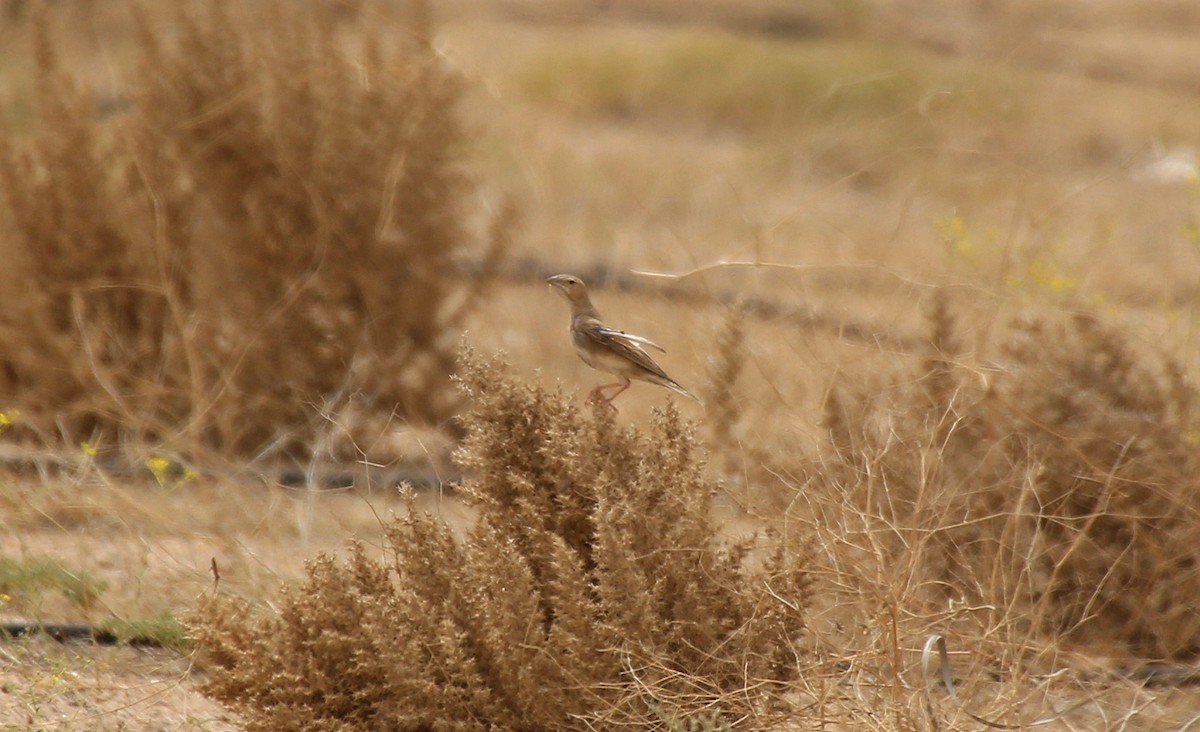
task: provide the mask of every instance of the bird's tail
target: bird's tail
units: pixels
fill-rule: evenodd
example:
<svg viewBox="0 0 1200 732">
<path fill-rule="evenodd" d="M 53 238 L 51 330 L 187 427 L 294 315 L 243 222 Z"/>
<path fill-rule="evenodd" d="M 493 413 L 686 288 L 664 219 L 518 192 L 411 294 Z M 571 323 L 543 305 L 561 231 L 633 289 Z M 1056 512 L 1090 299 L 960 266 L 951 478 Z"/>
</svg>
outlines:
<svg viewBox="0 0 1200 732">
<path fill-rule="evenodd" d="M 690 399 L 703 406 L 703 403 L 701 399 L 674 381 L 672 380 L 663 381 L 663 386 L 677 393 Z"/>
</svg>

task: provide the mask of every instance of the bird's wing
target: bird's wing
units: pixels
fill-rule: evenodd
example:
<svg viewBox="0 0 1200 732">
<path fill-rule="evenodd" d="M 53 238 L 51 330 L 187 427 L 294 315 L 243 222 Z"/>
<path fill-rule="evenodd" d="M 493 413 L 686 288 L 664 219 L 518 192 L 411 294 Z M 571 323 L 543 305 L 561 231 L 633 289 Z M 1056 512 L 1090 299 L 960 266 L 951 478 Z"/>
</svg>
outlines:
<svg viewBox="0 0 1200 732">
<path fill-rule="evenodd" d="M 650 373 L 665 379 L 671 380 L 660 366 L 638 345 L 638 341 L 649 342 L 637 336 L 631 338 L 629 334 L 604 326 L 593 319 L 584 319 L 576 323 L 576 331 L 597 347 L 632 363 Z"/>
<path fill-rule="evenodd" d="M 596 327 L 607 337 L 620 340 L 625 341 L 630 345 L 635 347 L 640 346 L 648 346 L 665 353 L 666 349 L 647 338 L 616 329 L 610 328 L 606 326 L 600 325 Z"/>
</svg>

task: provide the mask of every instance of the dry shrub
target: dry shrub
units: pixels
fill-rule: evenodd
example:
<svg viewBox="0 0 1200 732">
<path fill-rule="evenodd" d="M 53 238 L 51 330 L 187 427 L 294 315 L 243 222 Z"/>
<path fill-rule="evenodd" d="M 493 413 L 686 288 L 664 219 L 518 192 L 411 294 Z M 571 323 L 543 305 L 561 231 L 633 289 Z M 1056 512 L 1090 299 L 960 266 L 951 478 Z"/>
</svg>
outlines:
<svg viewBox="0 0 1200 732">
<path fill-rule="evenodd" d="M 1102 654 L 1128 658 L 1194 660 L 1200 653 L 1200 615 L 1194 601 L 1200 594 L 1200 524 L 1195 497 L 1200 489 L 1200 460 L 1194 447 L 1198 433 L 1191 406 L 1194 396 L 1177 363 L 1086 314 L 1017 317 L 1009 326 L 994 363 L 980 369 L 955 350 L 953 303 L 938 294 L 928 311 L 932 345 L 921 372 L 869 390 L 837 389 L 827 404 L 826 422 L 837 484 L 876 538 L 889 566 L 913 572 L 913 584 L 930 614 L 960 601 L 984 613 L 976 618 L 987 628 L 1008 627 L 1016 640 L 1030 633 Z"/>
<path fill-rule="evenodd" d="M 808 589 L 803 557 L 770 539 L 730 546 L 719 541 L 710 509 L 714 487 L 705 477 L 693 436 L 672 407 L 658 415 L 648 431 L 619 427 L 605 407 L 584 415 L 567 397 L 514 381 L 501 362 L 465 355 L 463 387 L 474 403 L 460 460 L 471 476 L 466 489 L 481 514 L 463 542 L 440 519 L 411 509 L 389 528 L 384 562 L 356 547 L 345 563 L 324 556 L 310 565 L 306 585 L 286 593 L 278 616 L 251 616 L 236 602 L 220 595 L 193 615 L 193 630 L 212 660 L 207 693 L 236 709 L 251 729 L 380 729 L 482 728 L 523 729 L 665 728 L 688 719 L 764 720 L 774 687 L 796 673 Z"/>
<path fill-rule="evenodd" d="M 458 326 L 475 299 L 452 268 L 472 243 L 462 224 L 467 182 L 456 159 L 462 138 L 453 113 L 460 86 L 430 49 L 415 40 L 385 43 L 367 28 L 342 34 L 337 3 L 301 4 L 280 1 L 180 3 L 171 23 L 135 12 L 142 63 L 130 83 L 132 107 L 122 116 L 100 120 L 83 92 L 58 68 L 44 13 L 37 24 L 39 125 L 26 139 L 0 132 L 0 244 L 6 305 L 0 317 L 0 404 L 20 406 L 30 422 L 78 438 L 97 433 L 157 441 L 181 437 L 243 455 L 269 448 L 303 450 L 311 441 L 314 406 L 357 388 L 388 410 L 416 420 L 443 420 L 456 402 L 449 381 Z"/>
</svg>

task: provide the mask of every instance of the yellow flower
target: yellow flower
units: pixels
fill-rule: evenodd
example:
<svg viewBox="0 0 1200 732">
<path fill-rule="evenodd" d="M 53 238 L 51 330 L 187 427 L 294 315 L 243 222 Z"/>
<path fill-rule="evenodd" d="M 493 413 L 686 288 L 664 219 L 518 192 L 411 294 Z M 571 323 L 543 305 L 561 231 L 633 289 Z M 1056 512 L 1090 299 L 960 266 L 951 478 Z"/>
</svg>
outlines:
<svg viewBox="0 0 1200 732">
<path fill-rule="evenodd" d="M 1028 266 L 1028 271 L 1031 278 L 1035 283 L 1047 289 L 1055 291 L 1069 291 L 1074 290 L 1079 286 L 1076 278 L 1060 275 L 1051 271 L 1040 259 L 1031 260 Z"/>
<path fill-rule="evenodd" d="M 969 236 L 965 222 L 961 215 L 955 213 L 948 217 L 939 217 L 934 220 L 935 229 L 939 232 L 947 244 L 960 254 L 967 255 L 972 254 L 976 248 L 974 241 Z"/>
<path fill-rule="evenodd" d="M 174 489 L 197 477 L 197 473 L 183 463 L 161 456 L 152 456 L 145 461 L 146 466 L 154 476 L 160 487 L 167 489 Z"/>
</svg>

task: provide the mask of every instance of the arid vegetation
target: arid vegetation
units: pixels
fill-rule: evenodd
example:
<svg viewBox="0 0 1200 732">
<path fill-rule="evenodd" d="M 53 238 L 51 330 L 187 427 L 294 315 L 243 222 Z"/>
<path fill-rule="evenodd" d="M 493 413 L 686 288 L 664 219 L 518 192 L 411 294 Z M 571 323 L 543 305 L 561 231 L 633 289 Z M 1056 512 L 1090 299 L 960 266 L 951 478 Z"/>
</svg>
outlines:
<svg viewBox="0 0 1200 732">
<path fill-rule="evenodd" d="M 460 459 L 472 476 L 463 488 L 479 506 L 479 517 L 461 544 L 443 520 L 413 509 L 386 532 L 386 564 L 370 559 L 359 546 L 344 564 L 325 558 L 309 566 L 307 584 L 285 594 L 278 618 L 256 618 L 239 604 L 218 600 L 200 607 L 193 617 L 199 644 L 213 660 L 215 674 L 207 690 L 237 708 L 253 729 L 313 728 L 374 729 L 381 725 L 418 729 L 444 725 L 555 729 L 659 726 L 672 719 L 705 718 L 722 725 L 770 716 L 766 693 L 746 693 L 747 685 L 781 688 L 799 674 L 809 579 L 802 545 L 779 540 L 720 543 L 711 504 L 717 487 L 705 477 L 696 442 L 673 409 L 659 416 L 644 433 L 618 426 L 607 406 L 585 415 L 570 397 L 519 384 L 499 363 L 468 354 L 463 364 L 463 386 L 474 402 Z"/>
<path fill-rule="evenodd" d="M 134 10 L 136 62 L 124 110 L 104 119 L 58 61 L 51 19 L 45 11 L 32 13 L 35 86 L 34 117 L 28 131 L 5 134 L 1 232 L 9 304 L 3 311 L 3 400 L 46 439 L 99 444 L 150 441 L 192 449 L 198 444 L 246 456 L 305 455 L 322 423 L 314 404 L 327 412 L 343 408 L 351 392 L 371 394 L 366 410 L 434 423 L 453 413 L 448 381 L 461 320 L 480 300 L 446 272 L 465 251 L 483 257 L 463 227 L 467 182 L 453 150 L 461 141 L 453 110 L 461 86 L 418 37 L 399 48 L 366 34 L 347 49 L 332 8 L 301 14 L 281 4 L 184 4 L 176 12 L 171 35 L 149 11 Z"/>
<path fill-rule="evenodd" d="M 1189 2 L 841 2 L 578 0 L 59 3 L 0 3 L 0 278 L 0 619 L 88 622 L 117 640 L 148 639 L 164 650 L 60 645 L 36 634 L 0 641 L 0 724 L 34 728 L 335 729 L 976 729 L 972 716 L 1059 729 L 1175 729 L 1199 718 L 1187 688 L 1200 657 L 1196 292 L 1200 278 L 1200 70 L 1193 47 L 1200 16 Z M 541 280 L 556 270 L 583 274 L 606 321 L 663 343 L 662 365 L 705 399 L 701 407 L 636 384 L 611 412 L 577 398 L 600 379 L 572 354 L 561 307 Z M 957 698 L 949 694 L 921 651 L 935 634 L 948 643 Z"/>
</svg>

